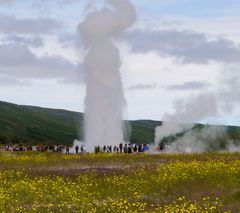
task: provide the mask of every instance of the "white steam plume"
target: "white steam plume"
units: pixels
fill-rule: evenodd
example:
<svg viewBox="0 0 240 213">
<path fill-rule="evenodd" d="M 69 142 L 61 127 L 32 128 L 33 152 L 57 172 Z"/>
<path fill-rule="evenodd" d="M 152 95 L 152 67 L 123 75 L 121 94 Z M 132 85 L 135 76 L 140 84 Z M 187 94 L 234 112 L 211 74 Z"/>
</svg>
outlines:
<svg viewBox="0 0 240 213">
<path fill-rule="evenodd" d="M 121 64 L 119 51 L 112 41 L 113 37 L 119 34 L 132 25 L 135 20 L 135 11 L 133 5 L 127 0 L 106 0 L 107 6 L 98 11 L 92 12 L 88 14 L 84 22 L 79 25 L 79 30 L 89 51 L 85 59 L 84 65 L 86 72 L 86 83 L 87 81 L 85 104 L 85 140 L 90 151 L 93 151 L 94 147 L 100 145 L 116 145 L 123 141 L 122 118 L 122 106 L 124 102 L 124 98 L 120 72 L 120 66 Z"/>
<path fill-rule="evenodd" d="M 156 128 L 155 131 L 155 144 L 158 144 L 164 137 L 177 134 L 187 129 L 190 130 L 194 125 L 194 123 L 210 117 L 221 115 L 221 113 L 226 113 L 231 114 L 236 108 L 240 104 L 240 100 L 239 96 L 240 92 L 240 64 L 230 64 L 232 65 L 225 66 L 219 73 L 218 89 L 214 91 L 210 91 L 194 96 L 189 97 L 187 100 L 179 101 L 175 102 L 174 107 L 175 110 L 173 114 L 164 114 L 163 120 L 169 122 L 163 122 L 163 125 Z M 178 140 L 176 140 L 175 144 L 172 144 L 171 151 L 176 150 L 180 143 L 186 147 L 191 147 L 191 150 L 195 152 L 199 151 L 200 152 L 209 150 L 209 146 L 205 143 L 206 139 L 211 136 L 211 138 L 215 137 L 216 141 L 218 136 L 220 135 L 223 137 L 226 132 L 227 128 L 213 127 L 209 127 L 198 130 L 198 132 L 190 131 Z M 227 141 L 228 144 L 226 148 L 233 147 L 229 144 L 233 142 Z M 185 123 L 192 123 L 192 125 L 182 125 Z M 209 143 L 214 148 L 213 142 Z M 217 149 L 217 144 L 215 148 Z"/>
</svg>

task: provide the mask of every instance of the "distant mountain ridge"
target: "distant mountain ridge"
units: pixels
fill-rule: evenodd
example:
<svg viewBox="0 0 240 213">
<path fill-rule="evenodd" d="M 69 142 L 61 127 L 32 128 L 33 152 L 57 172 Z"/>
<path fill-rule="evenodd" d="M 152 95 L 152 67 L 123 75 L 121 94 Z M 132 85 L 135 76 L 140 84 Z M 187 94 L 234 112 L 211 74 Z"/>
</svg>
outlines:
<svg viewBox="0 0 240 213">
<path fill-rule="evenodd" d="M 74 139 L 84 140 L 83 130 L 84 114 L 82 113 L 58 109 L 53 109 L 31 106 L 24 106 L 0 101 L 0 144 L 15 143 L 28 143 L 59 144 L 71 144 Z M 154 141 L 154 131 L 155 127 L 161 125 L 161 121 L 141 120 L 131 121 L 126 122 L 126 131 L 128 136 L 126 136 L 132 143 L 150 143 Z M 128 133 L 131 132 L 131 135 Z"/>
</svg>

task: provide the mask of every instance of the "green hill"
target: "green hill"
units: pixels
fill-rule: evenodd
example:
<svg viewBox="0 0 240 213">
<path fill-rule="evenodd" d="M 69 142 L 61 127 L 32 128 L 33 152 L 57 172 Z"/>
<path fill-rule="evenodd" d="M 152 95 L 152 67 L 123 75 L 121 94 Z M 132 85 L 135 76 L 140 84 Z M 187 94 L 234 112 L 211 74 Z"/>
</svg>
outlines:
<svg viewBox="0 0 240 213">
<path fill-rule="evenodd" d="M 156 127 L 161 125 L 163 123 L 159 121 L 145 120 L 137 120 L 135 121 L 130 121 L 128 122 L 130 126 L 131 133 L 130 134 L 130 141 L 137 144 L 142 143 L 150 143 L 154 142 L 154 138 L 155 130 Z"/>
<path fill-rule="evenodd" d="M 0 101 L 0 144 L 18 143 L 45 144 L 71 144 L 74 139 L 84 140 L 83 129 L 83 123 L 84 117 L 83 113 L 74 112 L 65 110 L 44 108 L 38 107 L 18 105 Z M 154 140 L 154 131 L 156 126 L 160 126 L 163 122 L 148 120 L 138 120 L 134 121 L 126 121 L 125 130 L 125 138 L 133 143 L 139 144 L 140 143 L 152 143 Z M 212 138 L 204 138 L 204 134 L 201 134 L 202 130 L 211 127 L 215 127 L 212 125 L 208 125 L 196 124 L 192 129 L 185 132 L 179 132 L 178 134 L 163 138 L 160 144 L 169 144 L 177 140 L 183 138 L 190 130 L 200 138 L 211 143 Z M 225 133 L 214 140 L 214 144 L 217 142 L 224 146 L 224 141 L 240 141 L 240 127 L 232 126 L 214 126 L 217 128 L 226 128 Z"/>
<path fill-rule="evenodd" d="M 2 140 L 8 142 L 9 139 L 12 143 L 21 142 L 40 142 L 47 143 L 51 142 L 60 143 L 69 143 L 73 141 L 73 139 L 78 138 L 78 135 L 81 136 L 83 119 L 83 114 L 81 113 L 71 112 L 63 110 L 59 110 L 36 107 L 26 106 L 21 106 L 4 102 L 0 102 L 0 133 Z"/>
<path fill-rule="evenodd" d="M 73 140 L 77 138 L 83 141 L 83 113 L 69 111 L 56 109 L 52 109 L 29 106 L 23 106 L 4 102 L 0 102 L 0 143 L 42 143 L 71 144 Z M 146 120 L 142 120 L 138 121 L 133 121 L 127 122 L 132 132 L 129 140 L 134 143 L 149 143 L 154 141 L 154 128 L 162 123 L 161 122 Z"/>
</svg>

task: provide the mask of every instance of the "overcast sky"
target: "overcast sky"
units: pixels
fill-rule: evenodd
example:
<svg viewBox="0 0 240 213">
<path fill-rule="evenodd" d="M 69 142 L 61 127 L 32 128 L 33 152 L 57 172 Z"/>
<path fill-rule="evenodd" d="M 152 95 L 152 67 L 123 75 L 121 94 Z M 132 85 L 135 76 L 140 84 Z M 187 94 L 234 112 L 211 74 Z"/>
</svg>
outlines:
<svg viewBox="0 0 240 213">
<path fill-rule="evenodd" d="M 115 39 L 116 45 L 120 48 L 122 63 L 121 70 L 127 105 L 127 115 L 129 119 L 148 119 L 161 120 L 165 113 L 170 113 L 174 111 L 174 103 L 179 100 L 187 100 L 192 97 L 218 90 L 231 82 L 226 80 L 221 80 L 223 75 L 227 73 L 230 67 L 234 65 L 236 73 L 240 73 L 237 69 L 240 63 L 240 0 L 203 0 L 199 1 L 189 0 L 132 0 L 137 12 L 137 20 L 134 26 L 126 32 Z M 77 31 L 77 24 L 83 20 L 87 13 L 101 6 L 101 0 L 90 1 L 86 0 L 49 0 L 45 1 L 39 0 L 0 0 L 0 100 L 21 104 L 65 109 L 84 112 L 85 80 L 82 65 L 85 52 L 82 48 L 81 38 Z M 233 124 L 240 125 L 240 112 L 237 101 L 234 108 L 219 115 L 200 119 L 199 121 L 214 123 Z M 198 107 L 203 108 L 205 103 Z"/>
</svg>

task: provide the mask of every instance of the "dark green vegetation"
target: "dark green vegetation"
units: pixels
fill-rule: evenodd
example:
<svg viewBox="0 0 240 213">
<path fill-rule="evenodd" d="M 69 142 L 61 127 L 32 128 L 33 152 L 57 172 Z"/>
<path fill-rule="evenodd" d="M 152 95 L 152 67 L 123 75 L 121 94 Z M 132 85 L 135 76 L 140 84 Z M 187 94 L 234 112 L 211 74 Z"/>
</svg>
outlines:
<svg viewBox="0 0 240 213">
<path fill-rule="evenodd" d="M 73 140 L 77 138 L 83 141 L 83 123 L 84 117 L 83 113 L 69 111 L 56 109 L 52 109 L 29 106 L 23 106 L 4 102 L 0 102 L 0 143 L 3 144 L 15 143 L 48 144 L 71 144 Z M 126 138 L 133 143 L 152 143 L 154 140 L 154 131 L 156 126 L 159 126 L 163 123 L 159 121 L 143 120 L 132 121 L 126 122 Z M 230 126 L 217 126 L 196 124 L 191 131 L 202 137 L 202 130 L 205 130 L 209 127 L 221 128 L 225 128 L 224 135 L 220 134 L 217 138 L 214 138 L 214 144 L 217 141 L 224 149 L 224 141 L 231 140 L 236 141 L 240 141 L 240 127 Z M 189 132 L 185 131 L 165 138 L 160 142 L 163 144 L 174 142 Z M 204 140 L 209 140 L 212 138 L 201 138 Z"/>
<path fill-rule="evenodd" d="M 1 139 L 2 143 L 10 143 L 8 142 L 17 143 L 22 143 L 26 142 L 39 143 L 40 141 L 43 143 L 71 143 L 74 139 L 78 137 L 78 132 L 82 133 L 83 114 L 79 113 L 62 110 L 49 109 L 36 107 L 26 106 L 21 106 L 4 102 L 0 102 L 0 131 Z M 80 136 L 83 134 L 79 134 Z"/>
<path fill-rule="evenodd" d="M 22 106 L 14 104 L 4 102 L 0 102 L 0 143 L 4 144 L 13 143 L 37 143 L 49 144 L 53 143 L 60 144 L 71 144 L 73 140 L 77 138 L 81 140 L 83 139 L 83 113 L 73 112 L 64 110 L 52 109 L 28 106 Z M 155 127 L 161 124 L 161 122 L 151 121 L 146 121 L 143 120 L 139 121 L 135 121 L 127 122 L 130 124 L 130 128 L 132 132 L 132 136 L 130 136 L 130 140 L 134 143 L 149 143 L 154 141 L 154 131 Z"/>
<path fill-rule="evenodd" d="M 129 123 L 131 131 L 131 135 L 130 140 L 131 142 L 139 144 L 140 143 L 150 143 L 154 142 L 155 127 L 159 126 L 163 123 L 159 121 L 145 120 L 138 120 L 136 121 L 130 121 Z"/>
</svg>

